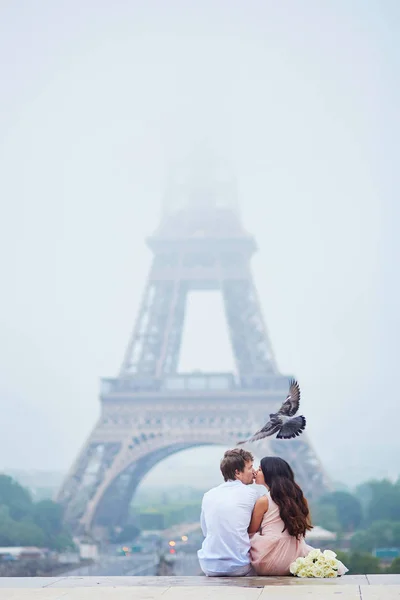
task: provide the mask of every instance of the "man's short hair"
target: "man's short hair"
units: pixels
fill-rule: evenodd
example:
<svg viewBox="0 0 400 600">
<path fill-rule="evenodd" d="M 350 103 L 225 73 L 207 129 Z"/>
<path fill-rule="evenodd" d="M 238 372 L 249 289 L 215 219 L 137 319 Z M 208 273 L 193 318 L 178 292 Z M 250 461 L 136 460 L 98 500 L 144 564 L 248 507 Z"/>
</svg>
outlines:
<svg viewBox="0 0 400 600">
<path fill-rule="evenodd" d="M 243 472 L 245 468 L 246 462 L 253 462 L 254 458 L 251 453 L 243 449 L 235 449 L 231 450 L 228 450 L 225 452 L 220 464 L 220 469 L 225 481 L 236 480 L 236 470 Z"/>
</svg>

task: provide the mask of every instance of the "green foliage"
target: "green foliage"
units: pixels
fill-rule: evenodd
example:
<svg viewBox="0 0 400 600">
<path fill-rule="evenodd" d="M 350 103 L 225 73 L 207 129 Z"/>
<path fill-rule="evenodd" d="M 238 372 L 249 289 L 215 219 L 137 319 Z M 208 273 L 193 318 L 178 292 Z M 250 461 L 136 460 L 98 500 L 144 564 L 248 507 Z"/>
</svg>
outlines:
<svg viewBox="0 0 400 600">
<path fill-rule="evenodd" d="M 58 551 L 69 550 L 73 550 L 75 547 L 75 545 L 70 534 L 67 532 L 62 532 L 53 536 L 52 536 L 50 540 L 50 544 L 46 544 L 54 550 Z"/>
<path fill-rule="evenodd" d="M 361 523 L 363 519 L 363 513 L 361 503 L 355 496 L 348 492 L 342 491 L 337 491 L 323 496 L 317 506 L 320 511 L 326 510 L 324 517 L 330 519 L 331 525 L 337 527 L 339 524 L 339 529 L 334 529 L 334 531 L 339 531 L 350 532 L 355 530 Z M 327 525 L 321 525 L 329 528 Z"/>
<path fill-rule="evenodd" d="M 348 574 L 354 575 L 359 574 L 377 574 L 381 573 L 380 562 L 378 558 L 366 553 L 356 553 L 358 552 L 350 553 L 342 552 L 338 551 L 337 554 L 338 559 L 343 562 L 349 570 Z"/>
<path fill-rule="evenodd" d="M 328 530 L 328 531 L 339 532 L 341 529 L 341 525 L 338 517 L 338 513 L 337 508 L 333 504 L 323 503 L 318 503 L 311 507 L 312 522 Z"/>
<path fill-rule="evenodd" d="M 400 522 L 400 478 L 396 483 L 386 480 L 376 481 L 378 480 L 371 481 L 358 487 L 356 492 L 359 498 L 362 498 L 362 502 L 364 506 L 365 523 L 368 524 L 375 521 L 396 521 Z"/>
<path fill-rule="evenodd" d="M 6 505 L 9 509 L 11 518 L 18 520 L 23 517 L 31 514 L 33 507 L 32 498 L 27 490 L 9 476 L 0 473 L 0 505 Z"/>
<path fill-rule="evenodd" d="M 35 504 L 32 500 L 28 491 L 10 477 L 0 474 L 0 546 L 29 546 L 48 547 L 52 549 L 60 550 L 73 547 L 73 542 L 71 536 L 63 530 L 62 517 L 62 508 L 50 500 L 43 500 Z"/>
<path fill-rule="evenodd" d="M 36 524 L 32 522 L 27 522 L 21 521 L 19 522 L 14 522 L 13 529 L 13 545 L 22 546 L 34 546 L 43 547 L 45 546 L 46 538 L 45 534 Z"/>
<path fill-rule="evenodd" d="M 41 528 L 45 535 L 45 545 L 53 549 L 58 550 L 73 548 L 74 546 L 71 536 L 64 530 L 62 519 L 63 515 L 62 507 L 58 504 L 50 500 L 43 500 L 35 504 L 33 512 L 33 519 L 37 526 Z"/>
<path fill-rule="evenodd" d="M 400 548 L 400 479 L 394 483 L 388 480 L 372 481 L 365 483 L 358 487 L 354 495 L 347 492 L 338 491 L 323 497 L 312 509 L 313 522 L 329 530 L 337 532 L 345 537 L 347 533 L 353 533 L 350 539 L 351 552 L 347 553 L 338 552 L 338 556 L 349 569 L 349 574 L 377 573 L 381 572 L 392 573 L 400 573 L 400 558 L 395 559 L 389 568 L 385 569 L 380 567 L 380 559 L 372 555 L 375 550 L 381 548 Z"/>
<path fill-rule="evenodd" d="M 0 510 L 0 546 L 44 546 L 45 537 L 44 532 L 36 525 L 28 519 L 17 521 L 11 518 L 8 507 L 2 506 Z"/>
<path fill-rule="evenodd" d="M 392 563 L 385 571 L 385 573 L 390 574 L 400 574 L 400 557 L 395 559 L 394 559 Z"/>
<path fill-rule="evenodd" d="M 62 522 L 63 514 L 62 507 L 56 503 L 50 500 L 43 500 L 35 504 L 33 511 L 33 519 L 37 526 L 38 526 L 49 536 L 56 535 L 60 533 L 63 527 Z"/>
<path fill-rule="evenodd" d="M 392 539 L 397 539 L 396 526 L 388 526 L 389 522 L 400 523 L 400 478 L 396 483 L 386 480 L 367 482 L 358 487 L 355 494 L 344 491 L 337 491 L 323 496 L 312 508 L 312 515 L 314 523 L 333 531 L 350 532 L 357 531 L 354 549 L 363 551 L 375 546 L 375 544 L 388 543 Z M 383 528 L 383 534 L 379 537 L 378 530 Z M 374 523 L 380 523 L 374 528 Z"/>
<path fill-rule="evenodd" d="M 13 526 L 15 523 L 9 515 L 8 507 L 0 506 L 0 546 L 8 546 L 13 545 Z"/>
<path fill-rule="evenodd" d="M 356 551 L 366 552 L 367 551 L 372 552 L 375 548 L 394 547 L 400 547 L 400 522 L 382 521 L 374 521 L 369 527 L 364 530 L 359 531 L 355 533 L 351 540 L 351 548 Z"/>
</svg>

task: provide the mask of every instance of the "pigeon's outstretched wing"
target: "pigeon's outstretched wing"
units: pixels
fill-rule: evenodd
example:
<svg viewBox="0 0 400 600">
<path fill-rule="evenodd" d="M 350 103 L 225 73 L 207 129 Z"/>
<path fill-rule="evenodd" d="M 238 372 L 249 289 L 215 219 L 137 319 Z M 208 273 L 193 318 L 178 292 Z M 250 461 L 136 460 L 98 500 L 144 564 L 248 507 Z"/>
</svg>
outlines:
<svg viewBox="0 0 400 600">
<path fill-rule="evenodd" d="M 277 436 L 277 439 L 289 439 L 294 438 L 302 433 L 305 428 L 306 424 L 306 419 L 302 416 L 298 416 L 293 418 L 288 419 L 282 426 Z"/>
<path fill-rule="evenodd" d="M 282 405 L 277 414 L 286 416 L 290 417 L 294 416 L 297 412 L 299 408 L 300 402 L 300 388 L 298 382 L 293 379 L 290 382 L 290 387 L 289 392 L 285 400 Z"/>
<path fill-rule="evenodd" d="M 265 424 L 263 428 L 258 431 L 252 436 L 246 440 L 237 443 L 242 444 L 248 442 L 254 442 L 263 438 L 277 434 L 277 439 L 287 439 L 294 438 L 302 433 L 306 426 L 306 419 L 302 416 L 295 416 L 299 408 L 300 402 L 300 388 L 298 382 L 293 379 L 290 382 L 290 387 L 289 392 L 286 398 L 278 412 L 270 414 L 270 420 Z"/>
<path fill-rule="evenodd" d="M 280 420 L 273 420 L 275 421 L 270 421 L 261 429 L 248 439 L 238 442 L 238 446 L 247 442 L 253 442 L 264 438 L 272 435 L 276 433 L 281 429 L 282 423 Z"/>
</svg>

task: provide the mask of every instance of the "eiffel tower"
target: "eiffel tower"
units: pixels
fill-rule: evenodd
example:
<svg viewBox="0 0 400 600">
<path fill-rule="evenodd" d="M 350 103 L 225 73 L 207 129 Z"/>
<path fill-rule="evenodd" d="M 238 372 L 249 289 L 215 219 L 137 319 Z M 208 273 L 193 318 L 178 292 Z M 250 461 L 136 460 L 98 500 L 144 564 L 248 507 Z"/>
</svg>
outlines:
<svg viewBox="0 0 400 600">
<path fill-rule="evenodd" d="M 130 502 L 143 477 L 160 461 L 173 454 L 189 448 L 210 445 L 221 445 L 229 448 L 255 431 L 280 404 L 287 392 L 289 378 L 279 372 L 261 312 L 249 262 L 256 249 L 255 239 L 243 228 L 231 182 L 203 175 L 197 181 L 189 180 L 175 186 L 157 229 L 147 242 L 154 255 L 137 318 L 118 377 L 102 380 L 100 397 L 101 411 L 100 417 L 59 492 L 57 500 L 63 505 L 66 520 L 77 534 L 101 532 L 123 526 L 127 521 Z M 235 372 L 215 373 L 180 373 L 178 367 L 187 296 L 190 290 L 218 290 L 222 295 L 236 368 Z M 327 489 L 327 479 L 307 435 L 293 440 L 266 439 L 252 447 L 257 455 L 276 454 L 289 461 L 308 498 L 315 498 Z"/>
</svg>

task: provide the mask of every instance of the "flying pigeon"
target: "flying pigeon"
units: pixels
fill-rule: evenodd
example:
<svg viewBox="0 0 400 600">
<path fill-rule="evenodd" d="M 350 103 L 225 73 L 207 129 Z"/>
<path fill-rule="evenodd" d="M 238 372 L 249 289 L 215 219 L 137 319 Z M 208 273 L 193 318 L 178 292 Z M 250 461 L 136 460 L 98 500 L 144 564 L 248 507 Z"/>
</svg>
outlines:
<svg viewBox="0 0 400 600">
<path fill-rule="evenodd" d="M 265 424 L 263 428 L 258 431 L 252 436 L 246 440 L 237 443 L 242 444 L 249 442 L 253 442 L 272 435 L 277 434 L 277 439 L 290 439 L 300 435 L 305 428 L 306 424 L 306 419 L 302 416 L 293 416 L 298 412 L 300 401 L 300 388 L 297 381 L 292 379 L 290 383 L 289 393 L 278 412 L 270 414 L 270 420 Z"/>
</svg>

